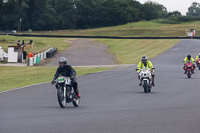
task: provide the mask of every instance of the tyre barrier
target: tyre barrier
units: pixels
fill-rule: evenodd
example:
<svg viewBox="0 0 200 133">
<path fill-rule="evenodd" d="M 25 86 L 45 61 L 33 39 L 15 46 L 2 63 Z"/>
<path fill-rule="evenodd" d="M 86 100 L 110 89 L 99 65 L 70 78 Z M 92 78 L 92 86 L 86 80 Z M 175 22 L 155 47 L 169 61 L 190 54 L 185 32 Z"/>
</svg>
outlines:
<svg viewBox="0 0 200 133">
<path fill-rule="evenodd" d="M 46 58 L 52 58 L 57 52 L 57 48 L 49 48 L 51 49 L 47 50 L 46 54 Z"/>
</svg>

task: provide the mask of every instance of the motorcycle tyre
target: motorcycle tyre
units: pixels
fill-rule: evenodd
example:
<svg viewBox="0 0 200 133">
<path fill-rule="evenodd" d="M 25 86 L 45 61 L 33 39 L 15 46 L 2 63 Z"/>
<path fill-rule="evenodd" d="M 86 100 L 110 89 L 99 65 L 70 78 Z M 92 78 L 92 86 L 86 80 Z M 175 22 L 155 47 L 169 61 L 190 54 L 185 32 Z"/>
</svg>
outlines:
<svg viewBox="0 0 200 133">
<path fill-rule="evenodd" d="M 62 88 L 58 88 L 57 91 L 57 96 L 58 102 L 61 108 L 65 108 L 66 106 L 66 98 L 65 98 L 63 97 L 65 96 L 61 97 L 61 94 L 64 95 L 63 93 L 63 89 Z"/>
<path fill-rule="evenodd" d="M 188 71 L 187 74 L 188 78 L 191 78 L 191 71 Z"/>
<path fill-rule="evenodd" d="M 146 93 L 148 93 L 148 87 L 147 80 L 144 80 L 143 86 L 145 94 Z"/>
</svg>

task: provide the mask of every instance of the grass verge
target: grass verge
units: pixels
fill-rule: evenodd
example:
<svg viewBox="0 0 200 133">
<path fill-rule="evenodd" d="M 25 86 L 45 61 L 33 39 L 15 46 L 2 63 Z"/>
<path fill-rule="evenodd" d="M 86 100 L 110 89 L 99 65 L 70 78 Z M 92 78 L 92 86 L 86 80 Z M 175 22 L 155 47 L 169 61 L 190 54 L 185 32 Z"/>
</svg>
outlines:
<svg viewBox="0 0 200 133">
<path fill-rule="evenodd" d="M 151 21 L 145 21 L 129 23 L 128 24 L 110 27 L 97 28 L 93 29 L 75 30 L 64 30 L 52 31 L 50 34 L 48 31 L 34 32 L 31 34 L 37 34 L 56 35 L 78 35 L 83 36 L 81 35 L 88 36 L 114 36 L 127 37 L 125 36 L 132 37 L 185 37 L 186 35 L 186 29 L 196 29 L 198 36 L 198 31 L 200 31 L 200 22 L 198 21 L 185 23 L 179 24 L 168 24 L 156 23 L 155 19 Z M 131 27 L 132 25 L 132 29 Z"/>
<path fill-rule="evenodd" d="M 141 57 L 141 56 L 146 55 L 149 59 L 154 57 L 160 54 L 168 49 L 172 47 L 180 41 L 178 40 L 160 39 L 161 40 L 145 39 L 137 39 L 128 39 L 130 40 L 122 39 L 95 39 L 95 40 L 108 46 L 109 52 L 115 55 L 120 64 L 136 64 L 140 61 Z"/>
<path fill-rule="evenodd" d="M 7 52 L 8 45 L 9 46 L 16 46 L 19 39 L 20 41 L 24 40 L 25 42 L 26 48 L 25 48 L 28 53 L 31 49 L 32 49 L 34 53 L 37 53 L 42 52 L 46 50 L 50 47 L 55 47 L 59 50 L 57 51 L 62 51 L 68 49 L 69 45 L 69 41 L 67 41 L 71 39 L 61 38 L 52 38 L 36 37 L 18 37 L 12 36 L 0 35 L 0 47 L 1 45 L 5 52 Z M 34 41 L 34 45 L 29 45 L 30 40 L 32 40 Z"/>
<path fill-rule="evenodd" d="M 17 88 L 29 85 L 40 83 L 47 82 L 52 80 L 57 68 L 58 67 L 39 67 L 41 66 L 33 67 L 6 67 L 0 66 L 0 87 L 0 91 L 3 91 L 15 88 Z M 111 69 L 113 68 L 75 68 L 75 71 L 76 69 L 78 75 L 80 75 L 102 71 Z"/>
</svg>

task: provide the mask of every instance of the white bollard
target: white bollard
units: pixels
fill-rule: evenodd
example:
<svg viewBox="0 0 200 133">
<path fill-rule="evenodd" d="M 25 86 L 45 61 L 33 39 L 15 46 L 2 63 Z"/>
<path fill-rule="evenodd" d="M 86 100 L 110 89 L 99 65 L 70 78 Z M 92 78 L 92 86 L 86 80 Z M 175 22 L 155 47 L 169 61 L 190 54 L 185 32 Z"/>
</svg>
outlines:
<svg viewBox="0 0 200 133">
<path fill-rule="evenodd" d="M 35 55 L 34 58 L 34 64 L 36 64 L 36 59 L 37 55 Z"/>
<path fill-rule="evenodd" d="M 29 58 L 29 66 L 33 66 L 34 62 L 34 57 L 30 57 L 32 58 Z"/>
<path fill-rule="evenodd" d="M 44 60 L 46 57 L 46 52 L 48 51 L 45 51 L 44 54 Z"/>
<path fill-rule="evenodd" d="M 44 53 L 40 53 L 41 55 L 41 60 L 45 59 L 44 58 Z"/>
</svg>

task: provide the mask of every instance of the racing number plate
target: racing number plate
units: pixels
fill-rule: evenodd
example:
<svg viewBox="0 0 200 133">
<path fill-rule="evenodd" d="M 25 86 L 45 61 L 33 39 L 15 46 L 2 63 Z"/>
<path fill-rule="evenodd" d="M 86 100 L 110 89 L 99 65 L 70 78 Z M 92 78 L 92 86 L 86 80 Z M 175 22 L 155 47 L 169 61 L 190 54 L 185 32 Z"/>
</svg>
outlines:
<svg viewBox="0 0 200 133">
<path fill-rule="evenodd" d="M 59 77 L 58 80 L 58 82 L 64 82 L 65 78 L 64 80 L 64 77 Z"/>
</svg>

